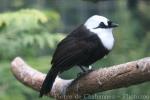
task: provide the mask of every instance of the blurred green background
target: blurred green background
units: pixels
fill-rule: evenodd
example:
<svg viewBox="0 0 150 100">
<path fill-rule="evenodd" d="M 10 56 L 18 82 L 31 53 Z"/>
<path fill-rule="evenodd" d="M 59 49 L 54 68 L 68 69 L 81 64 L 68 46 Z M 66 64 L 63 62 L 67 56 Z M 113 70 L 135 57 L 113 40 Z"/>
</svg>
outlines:
<svg viewBox="0 0 150 100">
<path fill-rule="evenodd" d="M 116 43 L 114 48 L 110 54 L 107 57 L 100 61 L 99 61 L 92 65 L 98 68 L 99 67 L 104 67 L 116 64 L 127 62 L 133 60 L 139 59 L 145 57 L 150 56 L 150 12 L 150 1 L 148 0 L 0 0 L 0 100 L 49 100 L 49 98 L 45 97 L 41 99 L 37 98 L 39 93 L 23 85 L 16 80 L 10 71 L 10 64 L 13 59 L 17 56 L 21 57 L 29 64 L 36 69 L 43 72 L 48 72 L 50 65 L 51 57 L 53 53 L 58 42 L 65 37 L 65 35 L 69 33 L 78 26 L 86 21 L 87 18 L 95 14 L 106 16 L 107 18 L 111 19 L 119 24 L 119 27 L 114 30 L 114 36 L 116 39 Z M 109 98 L 101 98 L 101 100 L 112 100 L 110 99 L 119 100 L 150 100 L 150 91 L 149 82 L 138 85 L 114 90 L 107 91 L 102 93 L 95 94 L 98 96 L 105 96 Z M 77 73 L 80 72 L 75 68 L 63 73 L 62 76 L 64 78 L 75 78 Z M 94 98 L 85 98 L 88 100 L 94 100 Z M 149 98 L 143 97 L 148 96 Z M 72 71 L 76 70 L 76 72 Z"/>
</svg>

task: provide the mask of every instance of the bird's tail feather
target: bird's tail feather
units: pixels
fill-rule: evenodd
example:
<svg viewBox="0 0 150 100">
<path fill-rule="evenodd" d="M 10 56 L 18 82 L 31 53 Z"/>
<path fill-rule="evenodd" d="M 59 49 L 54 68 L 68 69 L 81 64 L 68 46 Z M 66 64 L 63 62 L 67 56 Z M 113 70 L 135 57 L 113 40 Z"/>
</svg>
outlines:
<svg viewBox="0 0 150 100">
<path fill-rule="evenodd" d="M 41 88 L 39 97 L 41 97 L 45 94 L 46 94 L 51 91 L 53 84 L 57 75 L 59 71 L 56 67 L 52 66 L 52 67 L 49 72 L 48 72 L 46 77 L 43 83 Z"/>
</svg>

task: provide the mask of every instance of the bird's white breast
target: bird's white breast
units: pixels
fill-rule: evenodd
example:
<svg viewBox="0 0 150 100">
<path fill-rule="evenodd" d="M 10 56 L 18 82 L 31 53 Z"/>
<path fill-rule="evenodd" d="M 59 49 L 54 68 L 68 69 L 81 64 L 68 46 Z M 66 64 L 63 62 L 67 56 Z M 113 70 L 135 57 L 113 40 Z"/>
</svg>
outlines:
<svg viewBox="0 0 150 100">
<path fill-rule="evenodd" d="M 91 29 L 93 30 L 89 30 L 91 31 L 96 34 L 97 34 L 97 35 L 100 39 L 102 43 L 105 47 L 106 48 L 109 50 L 111 50 L 113 48 L 114 44 L 114 38 L 112 33 L 112 29 Z"/>
</svg>

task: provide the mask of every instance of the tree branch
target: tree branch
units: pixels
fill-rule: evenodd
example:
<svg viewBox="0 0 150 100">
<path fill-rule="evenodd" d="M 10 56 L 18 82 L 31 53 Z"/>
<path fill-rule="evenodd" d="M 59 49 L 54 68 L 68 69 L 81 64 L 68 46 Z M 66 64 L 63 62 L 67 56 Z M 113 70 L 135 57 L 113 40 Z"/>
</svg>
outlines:
<svg viewBox="0 0 150 100">
<path fill-rule="evenodd" d="M 62 79 L 59 77 L 57 77 L 55 82 L 54 83 L 51 93 L 48 94 L 48 96 L 51 96 L 56 98 L 59 100 L 74 100 L 81 99 L 81 96 L 82 98 L 84 94 L 93 94 L 95 93 L 113 89 L 130 86 L 133 85 L 142 83 L 148 81 L 150 81 L 150 57 L 148 57 L 135 61 L 129 62 L 124 64 L 116 65 L 111 67 L 105 68 L 101 68 L 97 70 L 90 72 L 85 75 L 74 80 L 66 80 Z M 39 91 L 43 81 L 46 75 L 32 68 L 24 62 L 21 58 L 18 57 L 14 59 L 11 64 L 11 70 L 14 75 L 20 82 L 37 91 Z"/>
</svg>

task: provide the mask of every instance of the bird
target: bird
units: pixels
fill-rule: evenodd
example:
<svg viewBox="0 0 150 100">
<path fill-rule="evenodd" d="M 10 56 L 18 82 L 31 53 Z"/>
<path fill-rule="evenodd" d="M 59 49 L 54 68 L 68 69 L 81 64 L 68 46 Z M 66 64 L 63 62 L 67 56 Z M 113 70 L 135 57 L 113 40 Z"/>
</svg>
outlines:
<svg viewBox="0 0 150 100">
<path fill-rule="evenodd" d="M 47 74 L 45 79 L 40 90 L 39 98 L 51 91 L 54 81 L 58 74 L 70 69 L 71 68 L 74 66 L 79 66 L 83 71 L 84 69 L 84 67 L 88 67 L 92 64 L 101 59 L 109 53 L 112 49 L 114 45 L 115 39 L 114 41 L 113 31 L 112 33 L 113 29 L 119 25 L 115 23 L 107 18 L 103 16 L 98 15 L 94 15 L 92 16 L 86 20 L 84 24 L 82 24 L 65 37 L 62 41 L 59 42 L 54 53 L 52 57 L 51 63 L 52 67 L 51 68 Z"/>
</svg>

